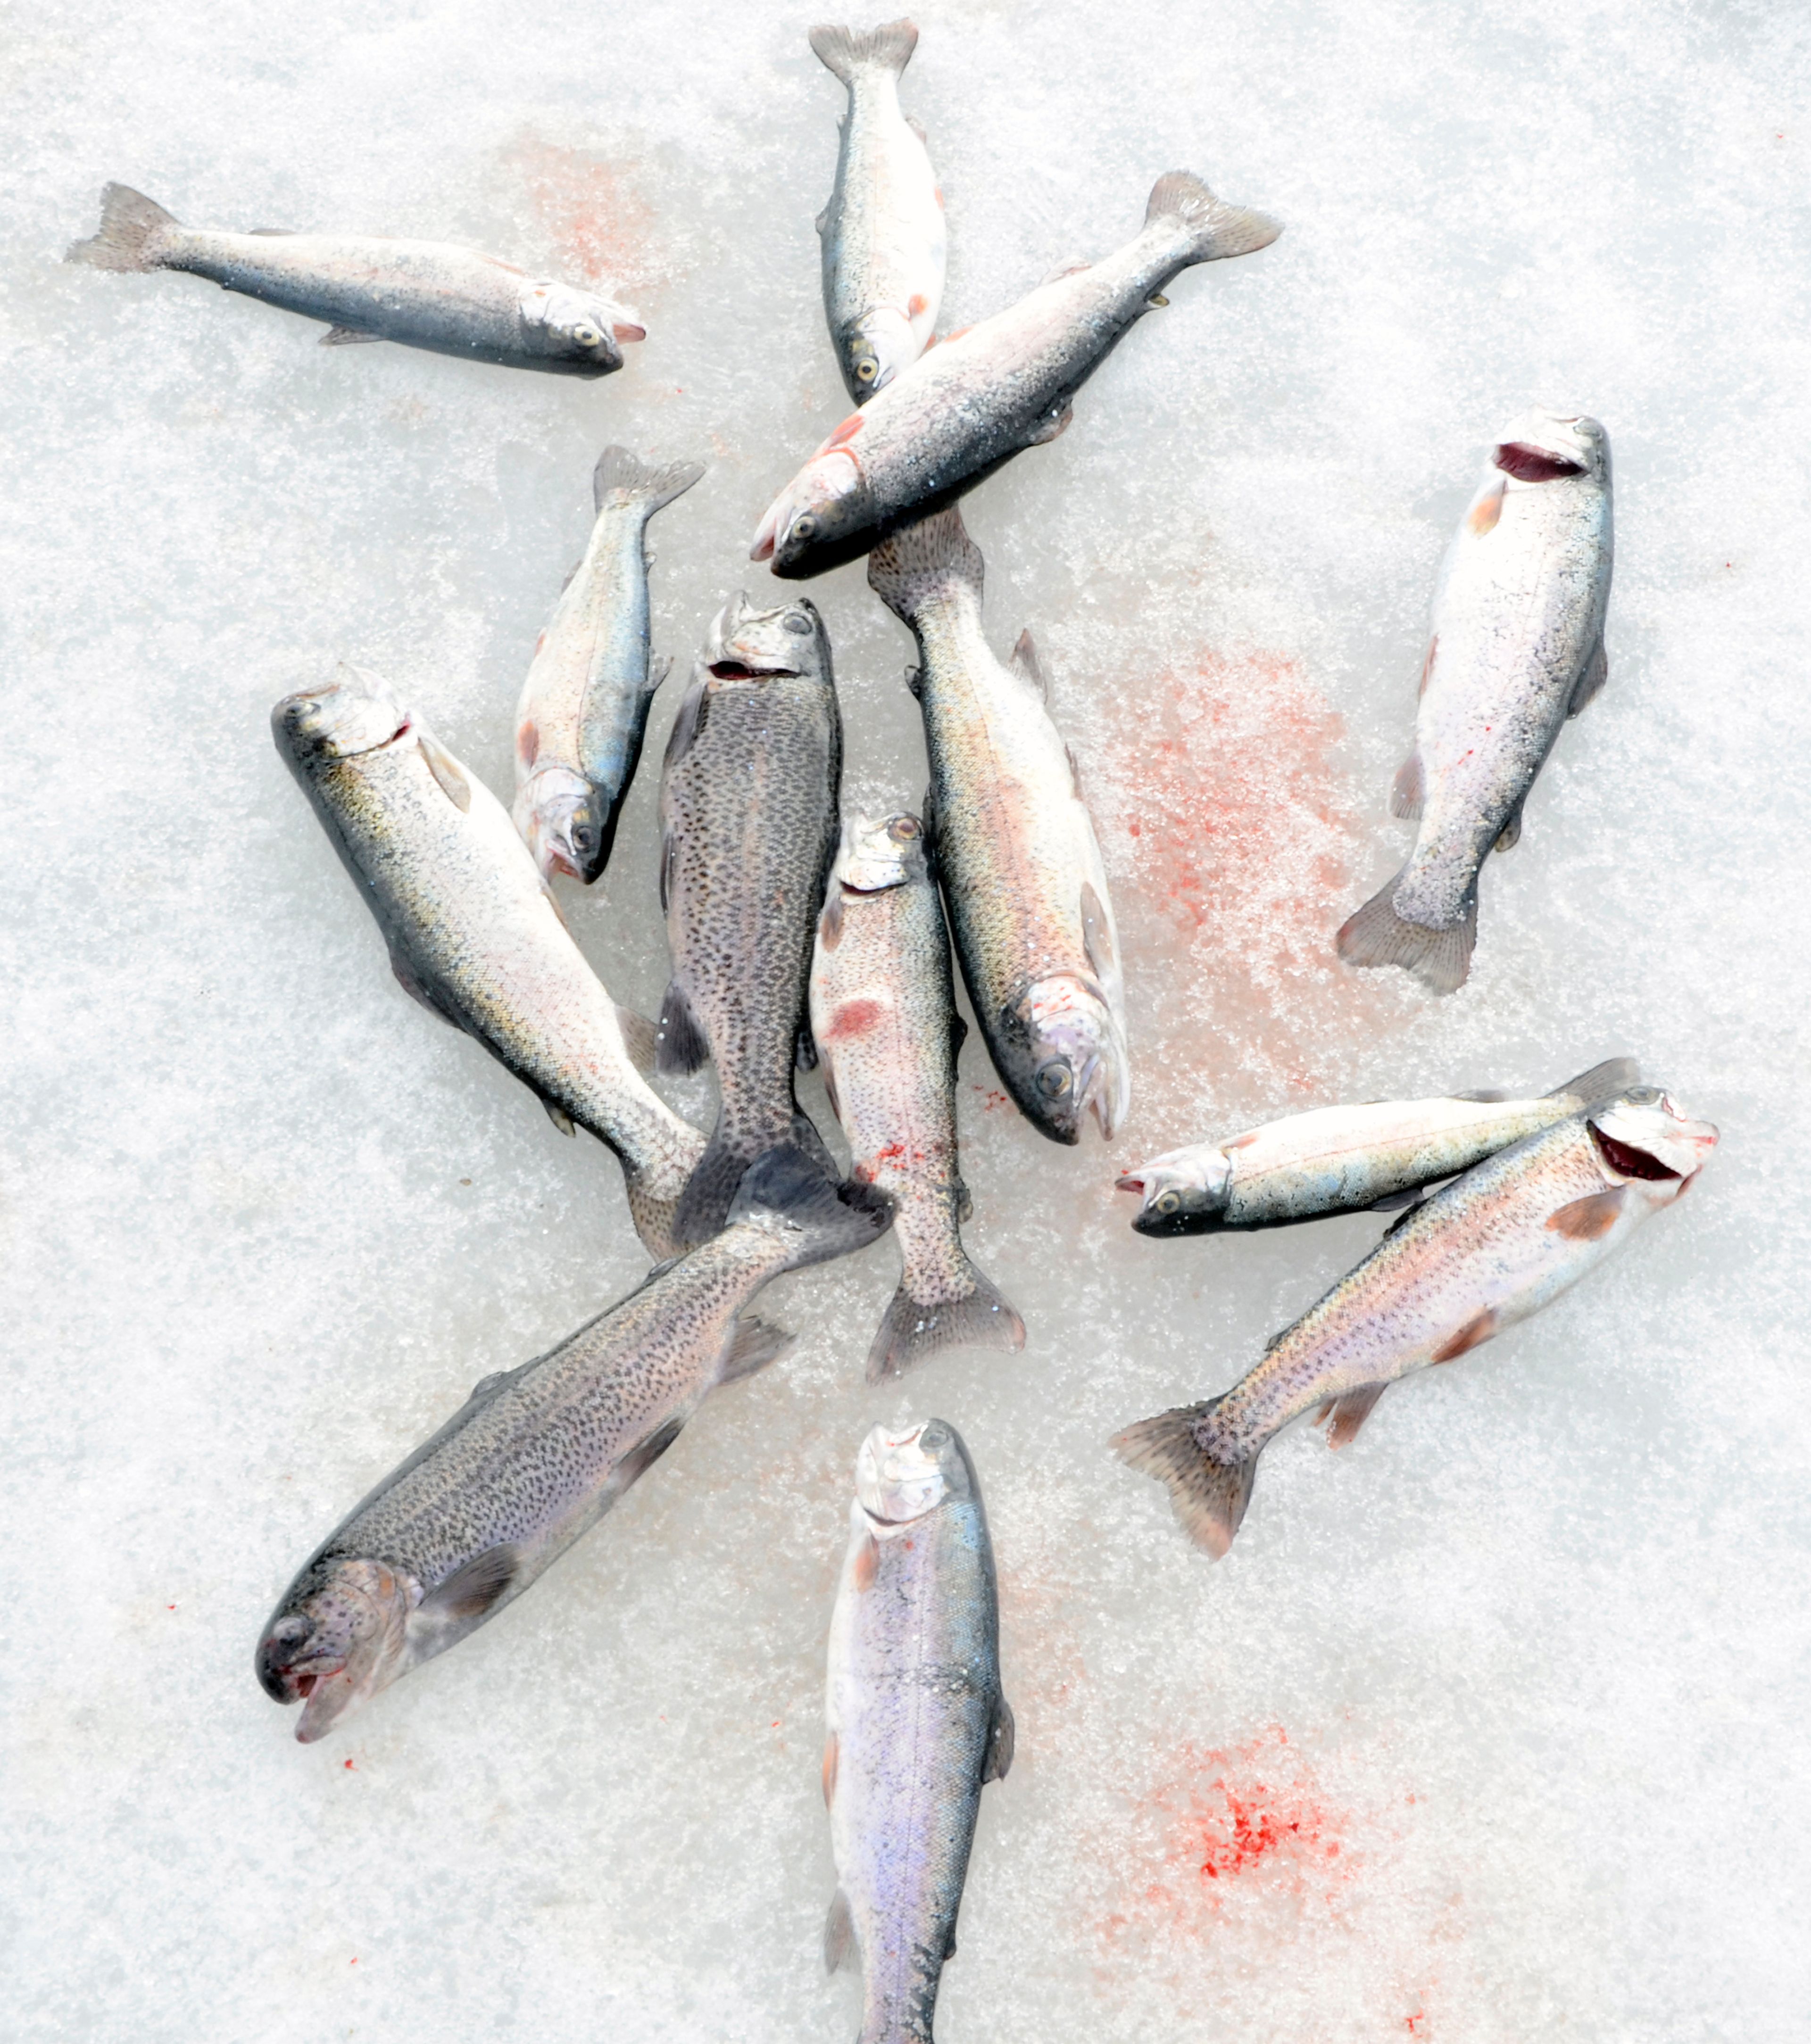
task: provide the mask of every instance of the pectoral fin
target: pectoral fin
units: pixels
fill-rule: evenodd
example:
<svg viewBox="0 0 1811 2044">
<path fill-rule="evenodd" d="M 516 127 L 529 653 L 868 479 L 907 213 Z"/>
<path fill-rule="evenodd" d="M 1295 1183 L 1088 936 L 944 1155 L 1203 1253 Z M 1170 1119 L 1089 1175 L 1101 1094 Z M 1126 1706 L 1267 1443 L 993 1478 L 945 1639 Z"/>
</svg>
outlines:
<svg viewBox="0 0 1811 2044">
<path fill-rule="evenodd" d="M 854 1940 L 852 1919 L 847 1897 L 840 1887 L 833 1896 L 825 1927 L 823 1948 L 826 1972 L 834 1974 L 848 1958 Z"/>
<path fill-rule="evenodd" d="M 1567 713 L 1570 717 L 1576 717 L 1601 689 L 1607 680 L 1607 660 L 1601 635 L 1584 663 L 1574 688 Z"/>
<path fill-rule="evenodd" d="M 319 344 L 325 347 L 334 347 L 379 341 L 382 336 L 361 330 L 340 325 L 333 325 L 321 339 Z"/>
<path fill-rule="evenodd" d="M 1040 662 L 1029 628 L 1022 631 L 1010 656 L 1009 664 L 1012 670 L 1036 690 L 1040 697 L 1048 700 L 1048 682 Z"/>
<path fill-rule="evenodd" d="M 1065 402 L 1059 411 L 1055 411 L 1043 420 L 1028 434 L 1024 444 L 1027 448 L 1051 443 L 1066 431 L 1072 419 L 1073 406 L 1071 402 Z"/>
<path fill-rule="evenodd" d="M 1009 1772 L 1013 1756 L 1016 1735 L 1015 1719 L 1009 1705 L 1003 1696 L 997 1696 L 982 1775 L 982 1783 L 1004 1778 Z"/>
<path fill-rule="evenodd" d="M 469 780 L 457 761 L 429 732 L 418 727 L 417 735 L 421 754 L 436 782 L 461 813 L 469 813 L 471 800 L 471 790 Z"/>
<path fill-rule="evenodd" d="M 424 1616 L 439 1616 L 459 1620 L 481 1619 L 497 1604 L 514 1581 L 519 1564 L 518 1550 L 506 1543 L 487 1549 L 464 1562 L 424 1599 L 421 1608 Z"/>
</svg>

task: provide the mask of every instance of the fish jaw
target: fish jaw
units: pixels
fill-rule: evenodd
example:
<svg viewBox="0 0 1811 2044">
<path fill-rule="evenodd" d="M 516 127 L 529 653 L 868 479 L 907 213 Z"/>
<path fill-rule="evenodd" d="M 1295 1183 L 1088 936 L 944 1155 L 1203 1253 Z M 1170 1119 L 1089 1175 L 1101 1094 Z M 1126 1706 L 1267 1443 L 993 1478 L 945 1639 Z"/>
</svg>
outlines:
<svg viewBox="0 0 1811 2044">
<path fill-rule="evenodd" d="M 1586 415 L 1565 416 L 1538 409 L 1521 415 L 1506 428 L 1494 448 L 1488 482 L 1494 484 L 1499 475 L 1508 479 L 1501 486 L 1507 492 L 1541 487 L 1547 483 L 1585 476 L 1601 482 L 1609 479 L 1609 454 L 1608 438 L 1600 422 Z"/>
<path fill-rule="evenodd" d="M 1687 1116 L 1664 1089 L 1648 1085 L 1631 1088 L 1607 1105 L 1586 1117 L 1594 1137 L 1600 1167 L 1612 1185 L 1638 1181 L 1652 1188 L 1677 1181 L 1669 1196 L 1675 1198 L 1708 1160 L 1721 1138 L 1715 1126 Z"/>
<path fill-rule="evenodd" d="M 864 1440 L 856 1462 L 856 1496 L 872 1529 L 880 1535 L 920 1522 L 949 1499 L 973 1496 L 977 1489 L 967 1452 L 952 1427 L 933 1418 L 898 1431 L 876 1424 Z"/>
<path fill-rule="evenodd" d="M 1136 1231 L 1154 1239 L 1209 1231 L 1217 1228 L 1228 1205 L 1232 1174 L 1232 1162 L 1222 1149 L 1198 1147 L 1167 1153 L 1117 1180 L 1117 1189 L 1141 1194 L 1142 1207 L 1130 1224 Z"/>
<path fill-rule="evenodd" d="M 283 750 L 294 758 L 346 759 L 377 751 L 407 736 L 412 726 L 409 713 L 397 703 L 378 676 L 343 664 L 333 681 L 317 689 L 298 692 L 279 700 L 271 713 L 272 728 Z"/>
<path fill-rule="evenodd" d="M 421 1586 L 408 1573 L 371 1558 L 340 1558 L 312 1572 L 313 1586 L 286 1599 L 260 1642 L 254 1664 L 260 1684 L 272 1700 L 286 1705 L 301 1700 L 305 1706 L 295 1734 L 299 1742 L 313 1742 L 361 1702 L 395 1679 L 407 1667 L 407 1619 L 421 1597 Z"/>
<path fill-rule="evenodd" d="M 518 790 L 513 811 L 517 826 L 544 878 L 562 873 L 588 886 L 595 880 L 605 865 L 606 833 L 594 789 L 585 778 L 570 768 L 554 767 L 536 772 Z"/>
<path fill-rule="evenodd" d="M 751 548 L 750 559 L 769 563 L 775 574 L 790 578 L 809 574 L 843 557 L 871 521 L 871 495 L 857 459 L 845 444 L 821 448 L 776 498 L 763 520 Z M 859 413 L 837 430 L 840 433 L 859 429 L 864 415 Z"/>
<path fill-rule="evenodd" d="M 764 678 L 792 677 L 824 678 L 830 671 L 828 642 L 820 613 L 807 598 L 758 611 L 741 592 L 719 613 L 710 629 L 702 659 L 713 678 L 720 681 L 757 680 Z"/>
<path fill-rule="evenodd" d="M 1097 986 L 1067 973 L 1033 983 L 1017 1003 L 1009 1019 L 1006 1075 L 1025 1112 L 1044 1134 L 1067 1144 L 1079 1142 L 1082 1122 L 1091 1109 L 1105 1139 L 1110 1139 L 1123 1122 L 1129 1106 L 1130 1074 L 1123 1032 Z"/>
</svg>

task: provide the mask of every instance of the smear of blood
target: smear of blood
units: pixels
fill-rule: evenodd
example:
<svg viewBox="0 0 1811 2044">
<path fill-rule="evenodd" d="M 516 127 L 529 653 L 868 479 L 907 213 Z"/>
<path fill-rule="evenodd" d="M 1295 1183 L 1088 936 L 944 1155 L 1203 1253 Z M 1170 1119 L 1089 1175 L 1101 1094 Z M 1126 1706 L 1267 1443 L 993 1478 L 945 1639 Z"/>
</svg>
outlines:
<svg viewBox="0 0 1811 2044">
<path fill-rule="evenodd" d="M 653 282 L 669 269 L 656 233 L 656 215 L 641 192 L 637 170 L 590 152 L 556 144 L 531 130 L 524 130 L 501 152 L 504 168 L 524 189 L 539 222 L 556 252 L 567 281 L 606 282 L 630 294 Z"/>
</svg>

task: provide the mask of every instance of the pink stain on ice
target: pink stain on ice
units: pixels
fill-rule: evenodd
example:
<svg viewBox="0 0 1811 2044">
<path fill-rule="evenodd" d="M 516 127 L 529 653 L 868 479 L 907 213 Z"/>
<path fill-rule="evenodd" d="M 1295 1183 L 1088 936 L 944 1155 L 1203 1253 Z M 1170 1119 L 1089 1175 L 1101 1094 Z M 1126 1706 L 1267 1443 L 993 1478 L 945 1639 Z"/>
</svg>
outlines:
<svg viewBox="0 0 1811 2044">
<path fill-rule="evenodd" d="M 503 166 L 522 187 L 544 231 L 557 255 L 566 281 L 610 285 L 629 294 L 652 283 L 664 270 L 656 237 L 656 214 L 642 193 L 637 168 L 586 151 L 556 144 L 530 130 L 524 130 L 501 152 Z"/>
</svg>

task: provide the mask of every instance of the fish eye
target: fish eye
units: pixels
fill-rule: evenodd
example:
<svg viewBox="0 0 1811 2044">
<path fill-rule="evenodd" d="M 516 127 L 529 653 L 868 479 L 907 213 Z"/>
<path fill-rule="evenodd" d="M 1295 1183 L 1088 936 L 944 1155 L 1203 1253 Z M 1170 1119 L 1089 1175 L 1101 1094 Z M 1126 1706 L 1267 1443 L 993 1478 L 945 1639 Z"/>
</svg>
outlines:
<svg viewBox="0 0 1811 2044">
<path fill-rule="evenodd" d="M 928 1422 L 921 1432 L 918 1443 L 921 1450 L 930 1454 L 936 1454 L 948 1443 L 950 1437 L 948 1429 L 938 1421 Z"/>
<path fill-rule="evenodd" d="M 889 826 L 890 835 L 901 842 L 909 842 L 919 835 L 920 825 L 916 819 L 909 816 L 902 815 L 894 819 Z"/>
<path fill-rule="evenodd" d="M 1180 1194 L 1171 1189 L 1163 1193 L 1155 1203 L 1155 1210 L 1158 1214 L 1167 1216 L 1178 1211 L 1182 1204 Z"/>
<path fill-rule="evenodd" d="M 1057 1057 L 1050 1060 L 1039 1068 L 1036 1075 L 1036 1082 L 1040 1091 L 1048 1100 L 1059 1100 L 1070 1091 L 1072 1085 L 1072 1074 L 1067 1060 Z"/>
<path fill-rule="evenodd" d="M 872 358 L 864 358 L 856 366 L 856 374 L 859 380 L 867 382 L 873 380 L 877 373 L 877 365 Z"/>
<path fill-rule="evenodd" d="M 792 529 L 792 536 L 798 539 L 809 540 L 815 536 L 817 529 L 817 521 L 813 514 L 808 513 L 801 516 L 794 521 Z"/>
<path fill-rule="evenodd" d="M 1657 1087 L 1644 1085 L 1632 1088 L 1625 1097 L 1631 1105 L 1645 1106 L 1659 1105 L 1663 1098 L 1663 1089 Z"/>
<path fill-rule="evenodd" d="M 783 629 L 798 636 L 809 636 L 813 629 L 812 620 L 799 611 L 788 612 L 783 620 Z"/>
<path fill-rule="evenodd" d="M 579 345 L 587 348 L 596 346 L 601 337 L 598 329 L 587 323 L 580 323 L 573 328 L 573 337 Z"/>
</svg>

